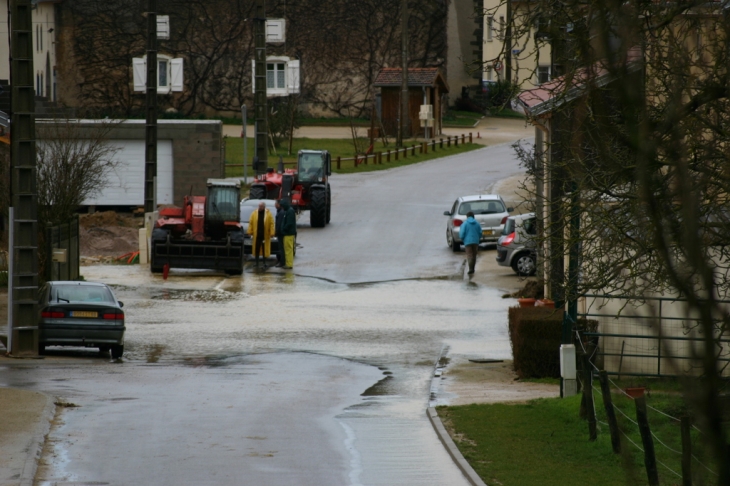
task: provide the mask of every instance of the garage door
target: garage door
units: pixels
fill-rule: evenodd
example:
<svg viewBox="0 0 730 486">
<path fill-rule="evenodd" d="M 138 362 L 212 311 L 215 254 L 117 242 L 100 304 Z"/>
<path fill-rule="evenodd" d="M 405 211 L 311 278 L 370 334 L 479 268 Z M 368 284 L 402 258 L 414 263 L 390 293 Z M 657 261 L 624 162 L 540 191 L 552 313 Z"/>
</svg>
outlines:
<svg viewBox="0 0 730 486">
<path fill-rule="evenodd" d="M 116 140 L 109 142 L 118 149 L 114 159 L 119 163 L 114 172 L 110 173 L 107 186 L 93 197 L 84 201 L 83 205 L 108 206 L 144 206 L 144 178 L 145 156 L 145 144 L 143 140 Z M 157 151 L 157 204 L 173 204 L 173 177 L 172 140 L 159 140 Z"/>
</svg>

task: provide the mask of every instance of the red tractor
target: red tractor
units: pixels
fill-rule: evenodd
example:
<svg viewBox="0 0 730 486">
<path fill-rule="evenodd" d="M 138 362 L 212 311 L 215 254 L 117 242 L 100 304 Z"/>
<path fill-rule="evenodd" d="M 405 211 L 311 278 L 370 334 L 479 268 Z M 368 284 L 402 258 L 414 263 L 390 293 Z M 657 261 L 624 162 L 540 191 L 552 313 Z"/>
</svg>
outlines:
<svg viewBox="0 0 730 486">
<path fill-rule="evenodd" d="M 192 268 L 220 270 L 232 275 L 242 273 L 244 261 L 244 234 L 240 221 L 240 180 L 211 179 L 207 180 L 208 196 L 185 196 L 183 208 L 173 207 L 160 210 L 160 218 L 156 222 L 152 234 L 151 261 L 151 272 L 156 273 L 162 272 L 166 268 Z"/>
<path fill-rule="evenodd" d="M 292 207 L 298 212 L 310 210 L 310 222 L 312 227 L 323 227 L 330 222 L 331 192 L 328 178 L 331 174 L 331 156 L 327 150 L 299 150 L 298 155 L 297 169 L 285 169 L 281 165 L 276 173 L 273 169 L 267 169 L 266 173 L 257 176 L 250 189 L 250 199 L 286 199 L 290 201 Z"/>
</svg>

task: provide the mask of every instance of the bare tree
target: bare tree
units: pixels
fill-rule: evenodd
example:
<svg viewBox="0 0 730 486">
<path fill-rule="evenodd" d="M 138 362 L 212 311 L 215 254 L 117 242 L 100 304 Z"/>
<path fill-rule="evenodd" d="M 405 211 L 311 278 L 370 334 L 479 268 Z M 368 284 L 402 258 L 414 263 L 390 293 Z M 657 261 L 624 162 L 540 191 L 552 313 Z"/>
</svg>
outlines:
<svg viewBox="0 0 730 486">
<path fill-rule="evenodd" d="M 586 3 L 580 0 L 536 0 L 510 18 L 514 40 L 535 34 L 536 22 L 540 23 L 543 35 L 535 47 L 551 46 L 553 72 L 561 77 L 521 96 L 527 107 L 540 107 L 531 113 L 533 121 L 547 131 L 546 155 L 522 152 L 526 165 L 536 177 L 540 168 L 545 168 L 547 216 L 542 241 L 548 248 L 548 278 L 560 301 L 572 301 L 585 292 L 599 292 L 628 297 L 637 303 L 657 294 L 676 296 L 684 301 L 686 317 L 697 324 L 694 330 L 702 337 L 701 347 L 692 351 L 693 374 L 700 374 L 700 379 L 689 380 L 685 395 L 710 448 L 719 473 L 718 484 L 730 484 L 730 444 L 723 402 L 725 366 L 719 357 L 727 352 L 728 307 L 719 301 L 730 296 L 730 129 L 730 21 L 726 3 L 690 1 L 681 3 L 607 0 Z M 567 255 L 579 265 L 565 272 L 564 262 Z M 542 104 L 529 105 L 530 96 L 542 96 Z M 675 359 L 674 370 L 686 369 Z M 662 323 L 658 319 L 653 322 L 657 333 Z M 505 45 L 504 52 L 513 52 L 514 45 Z"/>
<path fill-rule="evenodd" d="M 360 117 L 372 103 L 372 83 L 381 67 L 400 65 L 400 0 L 270 0 L 267 4 L 267 17 L 287 19 L 287 43 L 280 46 L 269 45 L 267 50 L 270 55 L 284 55 L 301 60 L 302 82 L 301 100 L 303 109 L 345 115 L 349 107 Z M 254 56 L 251 21 L 253 0 L 159 0 L 158 14 L 170 15 L 171 36 L 169 40 L 159 40 L 159 53 L 184 58 L 185 92 L 159 96 L 160 109 L 172 108 L 185 115 L 237 113 L 241 105 L 252 100 L 251 60 Z M 69 104 L 78 105 L 79 113 L 95 116 L 104 115 L 128 117 L 142 114 L 144 94 L 133 92 L 131 64 L 133 58 L 145 54 L 145 35 L 143 18 L 146 2 L 138 0 L 103 2 L 96 0 L 75 0 L 59 4 L 64 27 L 58 43 L 67 61 L 59 66 L 59 86 L 72 86 L 67 90 L 60 90 Z M 445 66 L 447 3 L 441 0 L 411 1 L 410 36 L 411 66 Z"/>
<path fill-rule="evenodd" d="M 82 128 L 78 121 L 67 120 L 53 123 L 40 123 L 36 124 L 38 140 L 37 155 L 38 220 L 40 229 L 49 224 L 56 224 L 70 220 L 85 199 L 96 196 L 107 187 L 110 175 L 117 167 L 118 163 L 114 157 L 118 149 L 109 143 L 107 138 L 110 132 L 117 124 L 116 122 L 101 122 L 92 128 Z"/>
</svg>

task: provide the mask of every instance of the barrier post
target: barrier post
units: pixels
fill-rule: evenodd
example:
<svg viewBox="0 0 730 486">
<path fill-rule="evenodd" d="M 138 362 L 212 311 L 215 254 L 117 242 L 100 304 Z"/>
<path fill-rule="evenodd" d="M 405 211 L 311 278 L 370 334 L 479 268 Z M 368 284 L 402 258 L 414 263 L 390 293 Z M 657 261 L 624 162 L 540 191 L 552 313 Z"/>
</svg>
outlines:
<svg viewBox="0 0 730 486">
<path fill-rule="evenodd" d="M 341 156 L 338 156 L 336 161 L 337 169 L 340 170 L 341 168 Z"/>
</svg>

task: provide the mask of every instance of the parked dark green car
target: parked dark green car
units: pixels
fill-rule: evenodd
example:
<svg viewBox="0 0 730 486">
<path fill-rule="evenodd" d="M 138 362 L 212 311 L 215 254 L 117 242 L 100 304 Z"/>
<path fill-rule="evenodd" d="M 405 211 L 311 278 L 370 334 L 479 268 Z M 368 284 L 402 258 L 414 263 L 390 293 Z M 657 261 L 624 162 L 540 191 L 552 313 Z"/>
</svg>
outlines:
<svg viewBox="0 0 730 486">
<path fill-rule="evenodd" d="M 122 309 L 123 303 L 117 300 L 112 291 L 107 285 L 99 283 L 71 281 L 52 281 L 45 284 L 39 292 L 39 354 L 44 354 L 46 346 L 68 346 L 97 347 L 102 352 L 111 351 L 112 358 L 117 359 L 122 356 L 124 349 L 125 317 Z"/>
</svg>

